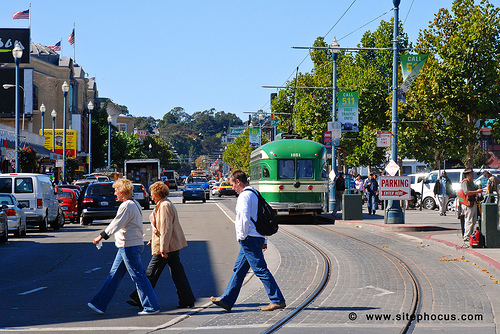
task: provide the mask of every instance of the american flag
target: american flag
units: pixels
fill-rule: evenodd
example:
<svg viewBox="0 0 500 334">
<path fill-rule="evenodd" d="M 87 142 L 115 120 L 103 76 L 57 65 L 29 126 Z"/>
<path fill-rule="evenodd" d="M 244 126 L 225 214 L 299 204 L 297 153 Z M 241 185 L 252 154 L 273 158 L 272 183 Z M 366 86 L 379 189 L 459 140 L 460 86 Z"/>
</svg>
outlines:
<svg viewBox="0 0 500 334">
<path fill-rule="evenodd" d="M 54 51 L 61 51 L 61 41 L 57 42 L 55 45 L 51 46 L 48 46 L 48 48 L 52 49 Z"/>
<path fill-rule="evenodd" d="M 19 19 L 29 19 L 29 9 L 23 11 L 15 12 L 12 17 L 14 20 Z"/>
<path fill-rule="evenodd" d="M 74 28 L 71 34 L 68 39 L 68 42 L 71 44 L 69 45 L 73 45 L 75 42 L 75 31 Z"/>
</svg>

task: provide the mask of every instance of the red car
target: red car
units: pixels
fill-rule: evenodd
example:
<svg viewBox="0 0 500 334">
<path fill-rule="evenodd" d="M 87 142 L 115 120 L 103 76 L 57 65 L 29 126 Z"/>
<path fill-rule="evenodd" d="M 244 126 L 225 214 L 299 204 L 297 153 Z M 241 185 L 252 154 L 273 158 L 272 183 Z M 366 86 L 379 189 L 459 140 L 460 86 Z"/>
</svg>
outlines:
<svg viewBox="0 0 500 334">
<path fill-rule="evenodd" d="M 78 196 L 74 190 L 68 188 L 58 187 L 57 194 L 58 200 L 62 210 L 63 210 L 65 219 L 70 221 L 70 223 L 78 223 L 78 209 L 77 204 Z"/>
</svg>

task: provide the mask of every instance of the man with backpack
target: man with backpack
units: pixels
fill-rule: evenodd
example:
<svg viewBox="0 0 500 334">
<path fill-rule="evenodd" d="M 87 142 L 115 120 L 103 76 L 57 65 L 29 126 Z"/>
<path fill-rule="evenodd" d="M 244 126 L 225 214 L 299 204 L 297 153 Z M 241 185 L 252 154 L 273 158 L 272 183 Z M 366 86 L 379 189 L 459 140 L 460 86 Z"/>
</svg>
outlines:
<svg viewBox="0 0 500 334">
<path fill-rule="evenodd" d="M 268 268 L 263 253 L 267 246 L 266 238 L 258 232 L 253 221 L 257 221 L 258 217 L 258 200 L 257 191 L 249 185 L 247 176 L 242 170 L 235 170 L 230 175 L 229 180 L 233 188 L 239 196 L 238 197 L 236 207 L 236 216 L 235 227 L 237 240 L 240 245 L 240 250 L 233 269 L 233 274 L 221 298 L 210 297 L 212 302 L 230 312 L 237 299 L 245 277 L 251 267 L 254 273 L 262 282 L 271 302 L 269 305 L 261 307 L 261 311 L 272 311 L 278 309 L 282 309 L 286 307 L 285 300 L 274 278 Z"/>
</svg>

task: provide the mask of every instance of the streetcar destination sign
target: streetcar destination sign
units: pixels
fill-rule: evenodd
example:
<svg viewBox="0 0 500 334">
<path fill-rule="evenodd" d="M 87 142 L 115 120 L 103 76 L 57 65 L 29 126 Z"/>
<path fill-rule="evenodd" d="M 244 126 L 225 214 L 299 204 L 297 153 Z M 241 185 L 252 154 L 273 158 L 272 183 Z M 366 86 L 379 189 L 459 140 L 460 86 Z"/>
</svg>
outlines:
<svg viewBox="0 0 500 334">
<path fill-rule="evenodd" d="M 379 192 L 381 200 L 409 200 L 411 195 L 411 185 L 409 176 L 381 176 L 380 179 L 380 192 Z"/>
</svg>

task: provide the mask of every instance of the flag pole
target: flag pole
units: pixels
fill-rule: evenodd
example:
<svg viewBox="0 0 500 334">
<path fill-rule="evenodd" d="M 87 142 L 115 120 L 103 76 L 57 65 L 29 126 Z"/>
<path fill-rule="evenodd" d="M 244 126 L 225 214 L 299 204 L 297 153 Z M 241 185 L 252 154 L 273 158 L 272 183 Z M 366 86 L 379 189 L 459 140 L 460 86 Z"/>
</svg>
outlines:
<svg viewBox="0 0 500 334">
<path fill-rule="evenodd" d="M 61 53 L 60 57 L 62 58 L 63 54 L 63 39 L 62 36 L 60 41 L 61 45 L 61 51 L 60 49 Z"/>
<path fill-rule="evenodd" d="M 31 31 L 31 18 L 32 14 L 31 7 L 31 2 L 29 5 L 29 28 Z M 31 43 L 31 38 L 30 41 Z M 31 34 L 30 35 L 31 37 Z"/>
<path fill-rule="evenodd" d="M 75 23 L 74 21 L 73 35 L 74 39 L 73 48 L 73 62 L 76 63 L 75 48 L 76 50 L 76 38 L 75 27 Z"/>
</svg>

